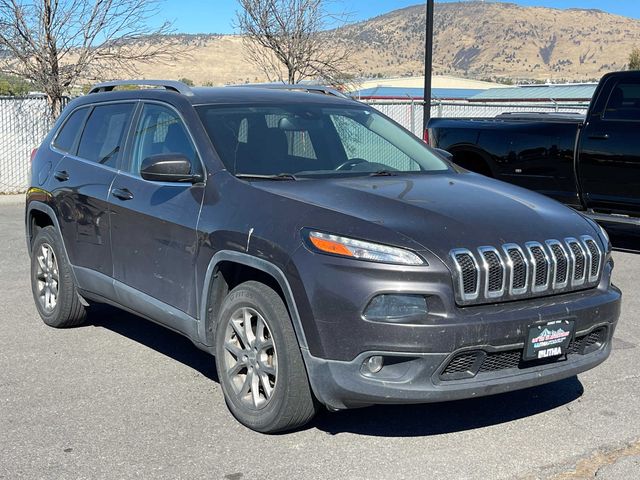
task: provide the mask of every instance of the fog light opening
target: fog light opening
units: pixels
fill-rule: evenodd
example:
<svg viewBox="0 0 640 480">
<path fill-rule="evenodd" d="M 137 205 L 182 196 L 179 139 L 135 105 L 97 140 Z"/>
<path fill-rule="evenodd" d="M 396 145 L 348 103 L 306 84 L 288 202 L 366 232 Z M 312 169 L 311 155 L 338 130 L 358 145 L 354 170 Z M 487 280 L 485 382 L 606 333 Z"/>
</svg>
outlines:
<svg viewBox="0 0 640 480">
<path fill-rule="evenodd" d="M 365 360 L 364 365 L 367 371 L 374 374 L 380 372 L 384 365 L 384 358 L 381 356 L 375 355 L 377 356 L 372 356 Z"/>
</svg>

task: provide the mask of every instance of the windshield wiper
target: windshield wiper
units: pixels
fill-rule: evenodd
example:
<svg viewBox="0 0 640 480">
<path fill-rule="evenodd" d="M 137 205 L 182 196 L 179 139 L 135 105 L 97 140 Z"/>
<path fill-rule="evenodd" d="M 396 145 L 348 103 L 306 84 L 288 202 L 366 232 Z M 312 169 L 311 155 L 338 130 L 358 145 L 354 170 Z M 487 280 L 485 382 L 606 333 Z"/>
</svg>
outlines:
<svg viewBox="0 0 640 480">
<path fill-rule="evenodd" d="M 287 173 L 282 173 L 273 175 L 267 174 L 258 174 L 244 173 L 240 173 L 235 175 L 238 178 L 240 178 L 266 180 L 282 181 L 285 180 L 299 180 L 295 175 Z"/>
<path fill-rule="evenodd" d="M 369 176 L 373 177 L 374 176 L 396 176 L 397 174 L 398 173 L 393 171 L 387 170 L 380 170 L 378 171 L 369 173 Z"/>
</svg>

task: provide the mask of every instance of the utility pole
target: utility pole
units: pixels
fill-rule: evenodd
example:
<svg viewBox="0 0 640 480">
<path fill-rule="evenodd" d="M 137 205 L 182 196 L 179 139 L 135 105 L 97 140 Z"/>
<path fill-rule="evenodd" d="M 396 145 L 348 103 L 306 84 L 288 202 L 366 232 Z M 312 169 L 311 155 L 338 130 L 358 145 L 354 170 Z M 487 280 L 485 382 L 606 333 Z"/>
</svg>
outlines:
<svg viewBox="0 0 640 480">
<path fill-rule="evenodd" d="M 424 91 L 424 103 L 423 126 L 423 134 L 425 131 L 430 117 L 431 103 L 432 67 L 433 61 L 433 44 L 434 30 L 433 26 L 434 18 L 434 0 L 427 0 L 426 5 L 426 21 L 425 44 L 425 68 Z"/>
</svg>

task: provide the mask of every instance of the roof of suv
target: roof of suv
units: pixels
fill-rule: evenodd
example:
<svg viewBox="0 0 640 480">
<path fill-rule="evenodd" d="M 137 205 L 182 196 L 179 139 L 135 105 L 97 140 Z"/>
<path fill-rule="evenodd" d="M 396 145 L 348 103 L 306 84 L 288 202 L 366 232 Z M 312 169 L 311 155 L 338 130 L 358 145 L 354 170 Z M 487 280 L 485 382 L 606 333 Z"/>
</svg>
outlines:
<svg viewBox="0 0 640 480">
<path fill-rule="evenodd" d="M 327 87 L 302 85 L 245 85 L 221 87 L 196 87 L 192 88 L 181 82 L 160 80 L 129 80 L 102 83 L 93 87 L 85 98 L 86 100 L 103 95 L 113 99 L 160 98 L 167 95 L 179 95 L 194 105 L 211 104 L 295 103 L 332 104 L 353 105 L 356 101 L 338 92 Z M 149 88 L 118 90 L 113 90 L 117 87 L 127 85 L 153 86 L 157 88 Z"/>
</svg>

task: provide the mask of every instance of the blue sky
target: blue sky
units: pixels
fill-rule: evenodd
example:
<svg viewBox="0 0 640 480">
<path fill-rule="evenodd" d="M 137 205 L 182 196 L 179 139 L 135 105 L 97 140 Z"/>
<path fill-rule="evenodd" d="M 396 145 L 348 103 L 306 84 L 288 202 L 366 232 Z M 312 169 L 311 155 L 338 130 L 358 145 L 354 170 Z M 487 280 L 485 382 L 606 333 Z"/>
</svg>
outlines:
<svg viewBox="0 0 640 480">
<path fill-rule="evenodd" d="M 237 0 L 164 0 L 163 7 L 165 18 L 174 22 L 176 31 L 182 33 L 233 33 L 232 23 L 237 9 Z M 640 0 L 618 0 L 607 2 L 600 0 L 512 0 L 512 3 L 533 6 L 544 6 L 558 8 L 595 8 L 621 15 L 640 18 Z M 332 0 L 334 8 L 342 11 L 346 10 L 350 12 L 355 21 L 370 18 L 400 8 L 421 3 L 416 0 Z"/>
</svg>

